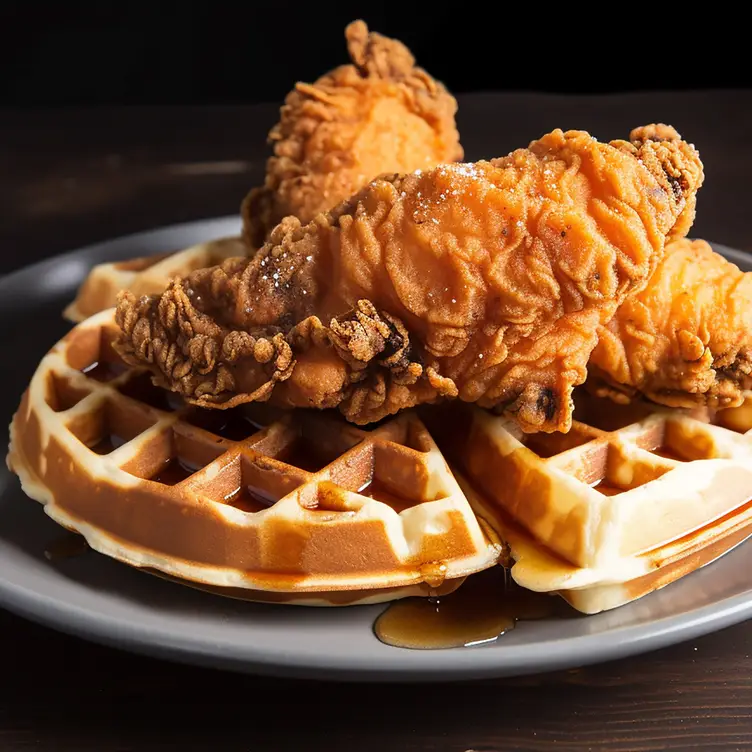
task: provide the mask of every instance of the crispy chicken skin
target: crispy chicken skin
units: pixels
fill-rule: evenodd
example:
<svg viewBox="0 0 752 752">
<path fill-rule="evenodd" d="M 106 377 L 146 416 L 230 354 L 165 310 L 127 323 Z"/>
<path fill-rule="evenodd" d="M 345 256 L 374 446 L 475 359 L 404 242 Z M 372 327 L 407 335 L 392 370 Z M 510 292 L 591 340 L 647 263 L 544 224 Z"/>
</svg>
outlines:
<svg viewBox="0 0 752 752">
<path fill-rule="evenodd" d="M 664 127 L 662 140 L 651 140 L 652 127 L 633 130 L 631 141 L 600 143 L 585 132 L 556 130 L 501 159 L 470 164 L 443 165 L 431 171 L 380 177 L 348 201 L 304 226 L 293 218 L 284 219 L 253 259 L 236 259 L 173 282 L 163 295 L 138 299 L 122 292 L 116 315 L 123 334 L 116 347 L 129 363 L 149 366 L 159 383 L 201 406 L 219 407 L 263 399 L 288 407 L 339 408 L 349 420 L 363 425 L 417 404 L 455 397 L 514 415 L 524 431 L 567 431 L 571 424 L 571 389 L 584 381 L 599 325 L 605 325 L 628 294 L 641 290 L 663 255 L 665 240 L 692 222 L 695 194 L 704 177 L 696 149 Z"/>
<path fill-rule="evenodd" d="M 599 329 L 599 342 L 591 357 L 589 388 L 620 402 L 627 402 L 639 392 L 656 402 L 674 407 L 705 405 L 715 408 L 735 407 L 742 403 L 744 390 L 750 389 L 752 369 L 752 273 L 744 273 L 717 253 L 703 240 L 689 240 L 685 238 L 668 244 L 665 255 L 645 289 L 626 300 L 609 323 Z"/>
<path fill-rule="evenodd" d="M 281 121 L 270 131 L 269 138 L 274 145 L 274 155 L 267 161 L 265 185 L 250 192 L 242 204 L 243 236 L 252 248 L 257 248 L 265 242 L 270 231 L 286 216 L 296 216 L 305 224 L 344 201 L 381 174 L 431 168 L 440 163 L 460 160 L 463 156 L 455 121 L 457 102 L 443 86 L 415 64 L 412 54 L 402 43 L 369 31 L 364 21 L 356 21 L 347 26 L 345 33 L 351 64 L 340 66 L 311 84 L 298 83 L 281 109 Z"/>
</svg>

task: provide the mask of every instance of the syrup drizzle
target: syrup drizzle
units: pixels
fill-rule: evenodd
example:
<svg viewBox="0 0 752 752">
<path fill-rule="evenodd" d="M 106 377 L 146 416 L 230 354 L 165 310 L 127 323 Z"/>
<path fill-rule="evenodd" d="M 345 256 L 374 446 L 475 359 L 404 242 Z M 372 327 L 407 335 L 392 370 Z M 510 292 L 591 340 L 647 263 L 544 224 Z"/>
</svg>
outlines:
<svg viewBox="0 0 752 752">
<path fill-rule="evenodd" d="M 100 455 L 107 455 L 127 442 L 123 437 L 112 434 L 104 436 L 88 448 Z"/>
<path fill-rule="evenodd" d="M 174 393 L 160 388 L 154 385 L 149 374 L 143 373 L 134 375 L 124 384 L 118 388 L 119 392 L 126 396 L 160 410 L 170 412 L 182 407 L 182 398 Z"/>
<path fill-rule="evenodd" d="M 593 489 L 606 496 L 613 496 L 624 492 L 624 490 L 615 486 L 610 485 L 605 479 L 598 481 L 591 486 Z"/>
<path fill-rule="evenodd" d="M 106 361 L 95 361 L 81 370 L 90 378 L 103 382 L 109 381 L 124 373 L 127 367 L 124 363 L 114 363 Z"/>
<path fill-rule="evenodd" d="M 232 441 L 243 441 L 256 433 L 263 428 L 262 424 L 236 410 L 214 410 L 198 408 L 188 415 L 187 420 L 191 424 Z"/>
<path fill-rule="evenodd" d="M 680 456 L 674 449 L 664 444 L 656 448 L 651 450 L 653 454 L 657 455 L 661 457 L 676 461 L 683 462 L 687 461 L 684 457 Z"/>
<path fill-rule="evenodd" d="M 446 596 L 423 598 L 409 598 L 395 602 L 375 620 L 374 631 L 380 641 L 391 646 L 414 649 L 443 649 L 474 646 L 494 642 L 503 634 L 513 629 L 518 621 L 541 619 L 572 612 L 563 601 L 555 596 L 527 591 L 514 584 L 504 567 L 497 566 L 468 578 L 458 590 Z"/>
<path fill-rule="evenodd" d="M 318 455 L 313 447 L 309 447 L 299 440 L 293 444 L 288 446 L 277 455 L 276 459 L 289 465 L 313 473 L 317 472 L 328 464 L 327 459 Z"/>
<path fill-rule="evenodd" d="M 404 510 L 414 506 L 419 502 L 401 496 L 389 490 L 375 477 L 357 491 L 361 495 L 386 504 L 399 513 Z M 429 586 L 434 587 L 430 582 Z"/>
<path fill-rule="evenodd" d="M 175 457 L 168 460 L 149 480 L 166 485 L 176 485 L 189 477 L 197 471 L 198 467 L 193 467 L 183 459 L 179 457 Z"/>
<path fill-rule="evenodd" d="M 235 507 L 243 511 L 250 512 L 257 512 L 270 507 L 274 503 L 260 493 L 256 493 L 252 487 L 242 485 L 223 499 L 224 503 Z"/>
<path fill-rule="evenodd" d="M 409 598 L 394 602 L 374 622 L 374 632 L 380 641 L 391 646 L 410 649 L 444 649 L 475 646 L 495 642 L 500 636 L 513 629 L 518 621 L 541 619 L 556 616 L 560 618 L 575 614 L 564 601 L 555 596 L 527 591 L 514 584 L 504 567 L 498 566 L 468 578 L 458 590 L 446 596 L 422 598 Z M 90 549 L 84 537 L 76 533 L 69 532 L 52 541 L 43 552 L 51 563 L 86 554 Z M 438 588 L 443 582 L 444 572 L 439 566 L 429 585 Z M 252 500 L 247 511 L 257 511 L 262 504 L 249 493 Z M 228 498 L 226 502 L 244 508 L 239 499 Z"/>
</svg>

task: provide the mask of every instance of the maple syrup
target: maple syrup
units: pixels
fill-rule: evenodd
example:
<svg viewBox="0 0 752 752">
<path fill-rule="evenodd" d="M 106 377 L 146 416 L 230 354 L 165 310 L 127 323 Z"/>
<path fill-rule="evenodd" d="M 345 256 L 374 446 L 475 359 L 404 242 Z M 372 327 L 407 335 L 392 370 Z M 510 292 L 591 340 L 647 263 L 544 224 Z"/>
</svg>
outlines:
<svg viewBox="0 0 752 752">
<path fill-rule="evenodd" d="M 85 538 L 77 533 L 69 532 L 52 541 L 45 549 L 44 554 L 46 559 L 53 562 L 70 558 L 82 555 L 90 550 Z"/>
<path fill-rule="evenodd" d="M 82 373 L 93 379 L 102 382 L 110 381 L 125 372 L 128 369 L 124 363 L 114 363 L 106 361 L 95 361 L 82 369 Z"/>
<path fill-rule="evenodd" d="M 577 429 L 572 429 L 569 433 L 565 434 L 561 433 L 545 434 L 528 434 L 525 438 L 525 446 L 532 451 L 539 457 L 543 459 L 550 458 L 589 441 L 591 437 L 578 431 Z"/>
<path fill-rule="evenodd" d="M 192 467 L 181 458 L 176 457 L 168 460 L 150 479 L 151 481 L 171 486 L 181 482 L 195 473 L 198 468 Z"/>
<path fill-rule="evenodd" d="M 98 441 L 90 446 L 91 451 L 101 455 L 105 455 L 110 453 L 124 444 L 127 441 L 122 437 L 112 434 L 104 436 Z"/>
<path fill-rule="evenodd" d="M 687 460 L 683 457 L 682 457 L 677 453 L 670 447 L 664 444 L 656 448 L 651 450 L 653 454 L 668 459 L 680 462 L 686 462 Z"/>
<path fill-rule="evenodd" d="M 241 486 L 228 495 L 223 499 L 224 503 L 246 512 L 257 512 L 270 507 L 274 503 L 260 494 L 254 492 L 250 487 L 245 486 Z"/>
<path fill-rule="evenodd" d="M 356 492 L 363 496 L 379 501 L 388 505 L 398 513 L 419 503 L 418 501 L 403 497 L 386 488 L 378 479 L 374 478 Z"/>
<path fill-rule="evenodd" d="M 259 431 L 263 426 L 237 410 L 215 410 L 198 408 L 187 416 L 187 422 L 202 429 L 232 441 L 243 441 Z"/>
<path fill-rule="evenodd" d="M 593 484 L 591 487 L 598 492 L 606 496 L 614 496 L 623 493 L 624 489 L 611 485 L 604 479 Z"/>
<path fill-rule="evenodd" d="M 133 399 L 163 411 L 172 411 L 181 407 L 182 400 L 179 395 L 153 385 L 150 374 L 142 373 L 135 376 L 119 387 L 118 391 L 122 394 Z"/>
<path fill-rule="evenodd" d="M 504 567 L 497 566 L 468 578 L 454 593 L 437 598 L 409 598 L 395 602 L 374 621 L 374 632 L 380 641 L 395 647 L 418 649 L 443 649 L 474 646 L 496 641 L 503 634 L 513 629 L 518 621 L 540 619 L 553 616 L 566 609 L 566 604 L 555 596 L 527 591 L 514 584 Z"/>
<path fill-rule="evenodd" d="M 284 448 L 275 458 L 291 466 L 313 473 L 317 472 L 327 465 L 328 461 L 303 441 L 299 440 Z"/>
</svg>

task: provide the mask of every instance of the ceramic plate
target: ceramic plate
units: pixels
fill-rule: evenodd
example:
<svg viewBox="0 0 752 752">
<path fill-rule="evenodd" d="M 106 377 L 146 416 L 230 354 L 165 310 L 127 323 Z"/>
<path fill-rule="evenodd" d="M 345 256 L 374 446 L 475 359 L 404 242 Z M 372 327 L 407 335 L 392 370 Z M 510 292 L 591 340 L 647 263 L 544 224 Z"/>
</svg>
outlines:
<svg viewBox="0 0 752 752">
<path fill-rule="evenodd" d="M 283 676 L 370 681 L 452 680 L 519 675 L 594 663 L 647 651 L 723 628 L 752 616 L 752 543 L 743 544 L 718 561 L 653 594 L 619 609 L 593 616 L 523 622 L 493 643 L 449 650 L 409 650 L 386 646 L 373 635 L 373 622 L 385 606 L 357 606 L 338 610 L 252 604 L 214 596 L 144 574 L 93 552 L 77 557 L 50 562 L 43 553 L 62 532 L 45 514 L 42 506 L 24 496 L 17 480 L 2 465 L 0 472 L 0 604 L 16 613 L 65 632 L 129 650 L 207 666 Z M 31 266 L 0 279 L 0 315 L 2 319 L 3 386 L 0 398 L 2 425 L 7 426 L 21 394 L 41 357 L 70 327 L 60 315 L 92 264 L 184 248 L 195 243 L 239 232 L 240 221 L 233 217 L 172 226 L 95 245 Z M 718 247 L 742 267 L 752 268 L 748 255 Z M 7 430 L 1 444 L 7 447 Z"/>
</svg>

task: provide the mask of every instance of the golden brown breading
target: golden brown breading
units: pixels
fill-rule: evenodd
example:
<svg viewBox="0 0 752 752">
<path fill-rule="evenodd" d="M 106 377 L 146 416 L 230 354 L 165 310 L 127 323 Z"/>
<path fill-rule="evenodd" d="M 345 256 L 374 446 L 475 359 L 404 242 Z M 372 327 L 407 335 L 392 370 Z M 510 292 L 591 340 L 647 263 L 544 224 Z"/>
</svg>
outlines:
<svg viewBox="0 0 752 752">
<path fill-rule="evenodd" d="M 572 388 L 583 382 L 599 324 L 606 324 L 626 295 L 642 288 L 663 254 L 665 240 L 685 218 L 704 175 L 695 149 L 681 140 L 600 143 L 585 132 L 557 130 L 504 158 L 472 164 L 442 165 L 432 171 L 378 178 L 347 202 L 305 226 L 288 217 L 254 258 L 234 260 L 175 281 L 162 296 L 138 300 L 123 293 L 116 316 L 124 334 L 117 348 L 129 362 L 150 365 L 159 383 L 201 405 L 219 407 L 262 398 L 287 406 L 337 407 L 354 423 L 368 423 L 418 403 L 454 397 L 513 413 L 524 430 L 569 430 Z"/>
<path fill-rule="evenodd" d="M 675 407 L 691 407 L 699 404 L 717 408 L 741 405 L 744 390 L 750 388 L 752 369 L 752 273 L 744 273 L 717 253 L 703 240 L 682 239 L 667 245 L 665 255 L 644 290 L 627 298 L 610 322 L 599 329 L 599 342 L 591 357 L 589 386 L 598 393 L 625 403 L 639 392 L 656 402 Z"/>
<path fill-rule="evenodd" d="M 242 202 L 243 236 L 247 255 L 253 255 L 267 238 L 267 233 L 285 216 L 295 216 L 306 223 L 320 212 L 330 210 L 380 174 L 432 168 L 441 162 L 459 160 L 463 155 L 455 123 L 456 101 L 443 86 L 414 64 L 413 56 L 403 44 L 370 32 L 361 20 L 348 25 L 346 33 L 352 64 L 339 67 L 312 85 L 299 83 L 281 108 L 281 121 L 271 130 L 270 139 L 275 143 L 274 154 L 268 161 L 264 187 L 253 189 Z M 113 305 L 100 289 L 111 270 L 96 267 L 80 289 L 85 293 L 100 292 L 93 306 L 81 303 L 91 313 Z M 158 277 L 145 281 L 154 293 L 165 288 Z M 156 256 L 144 260 L 156 262 Z"/>
<path fill-rule="evenodd" d="M 440 163 L 460 160 L 463 155 L 455 122 L 457 103 L 442 85 L 416 65 L 412 54 L 402 43 L 369 31 L 364 21 L 355 21 L 346 28 L 347 47 L 352 63 L 338 67 L 312 84 L 298 83 L 281 109 L 281 121 L 270 131 L 269 138 L 274 145 L 274 155 L 268 161 L 264 186 L 250 192 L 243 203 L 244 237 L 252 247 L 259 247 L 272 229 L 285 216 L 297 216 L 304 224 L 350 197 L 372 179 L 384 173 L 412 172 L 417 169 L 429 169 Z"/>
</svg>

